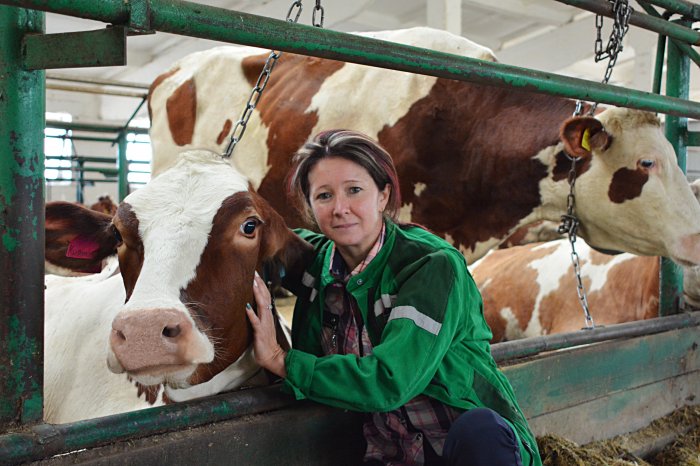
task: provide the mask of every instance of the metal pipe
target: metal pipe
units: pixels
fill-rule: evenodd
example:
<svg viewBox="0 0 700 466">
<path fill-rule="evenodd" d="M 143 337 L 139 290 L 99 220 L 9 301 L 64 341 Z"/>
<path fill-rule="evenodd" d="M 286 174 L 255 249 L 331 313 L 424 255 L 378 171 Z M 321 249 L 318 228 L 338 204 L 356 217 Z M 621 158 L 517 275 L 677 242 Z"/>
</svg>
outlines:
<svg viewBox="0 0 700 466">
<path fill-rule="evenodd" d="M 53 80 L 80 83 L 99 85 L 103 86 L 118 87 L 132 88 L 146 90 L 150 89 L 148 85 L 137 83 L 114 80 L 91 78 L 76 76 L 72 76 L 48 72 L 46 78 L 48 80 Z"/>
<path fill-rule="evenodd" d="M 3 452 L 3 464 L 16 464 L 45 458 L 64 452 L 94 447 L 126 439 L 158 434 L 226 420 L 236 417 L 251 415 L 282 408 L 290 405 L 294 402 L 292 397 L 282 393 L 279 386 L 245 390 L 218 395 L 185 403 L 178 403 L 156 408 L 148 409 L 67 424 L 52 425 L 42 424 L 21 432 L 0 435 L 0 452 Z"/>
<path fill-rule="evenodd" d="M 43 33 L 45 28 L 44 13 L 16 8 L 0 7 L 0 113 L 2 120 L 0 127 L 0 232 L 0 269 L 4 274 L 0 284 L 0 430 L 9 426 L 37 422 L 42 419 L 43 362 L 44 245 L 43 140 L 45 105 L 44 71 L 23 71 L 20 44 L 24 34 Z"/>
<path fill-rule="evenodd" d="M 687 44 L 678 40 L 671 38 L 672 42 L 692 60 L 696 65 L 700 66 L 700 55 L 697 51 Z M 658 18 L 662 18 L 666 22 L 652 6 L 645 2 L 640 0 L 638 2 L 641 7 L 650 15 Z M 665 36 L 659 34 L 659 39 L 664 38 L 665 40 Z M 657 61 L 658 64 L 658 58 Z"/>
<path fill-rule="evenodd" d="M 261 47 L 350 62 L 502 87 L 518 88 L 535 92 L 677 115 L 700 118 L 700 103 L 681 100 L 589 81 L 444 53 L 301 25 L 184 1 L 168 0 L 150 0 L 151 25 L 154 30 L 188 36 Z M 100 15 L 92 0 L 80 0 L 49 2 L 42 0 L 0 0 L 1 4 L 17 5 L 114 23 L 124 21 L 123 12 L 108 14 L 105 10 Z M 109 4 L 116 10 L 115 4 L 122 4 L 122 0 L 103 0 L 98 4 Z M 669 34 L 678 29 L 664 23 Z M 690 30 L 694 41 L 700 40 L 697 32 Z M 82 10 L 85 6 L 89 11 L 89 15 Z"/>
<path fill-rule="evenodd" d="M 47 83 L 45 88 L 52 90 L 87 93 L 104 95 L 108 95 L 126 97 L 133 97 L 142 99 L 147 97 L 147 93 L 142 92 L 113 90 L 105 89 L 101 87 L 80 85 L 78 86 L 73 86 L 61 84 Z"/>
<path fill-rule="evenodd" d="M 700 33 L 688 27 L 671 23 L 665 20 L 633 11 L 629 20 L 629 24 L 667 36 L 692 45 L 700 45 Z M 601 15 L 608 17 L 613 17 L 612 4 L 605 0 L 556 0 L 556 1 Z"/>
<path fill-rule="evenodd" d="M 108 124 L 96 123 L 66 122 L 60 121 L 46 121 L 46 127 L 75 131 L 97 132 L 112 133 L 119 133 L 124 128 L 121 126 Z M 129 127 L 127 132 L 138 134 L 148 134 L 149 130 L 148 128 L 134 127 Z"/>
<path fill-rule="evenodd" d="M 661 7 L 667 10 L 667 11 L 689 17 L 695 20 L 700 20 L 700 5 L 694 4 L 694 3 L 682 0 L 644 0 L 647 2 Z"/>
<path fill-rule="evenodd" d="M 71 136 L 65 135 L 45 135 L 46 138 L 51 138 L 68 140 L 79 141 L 102 142 L 107 142 L 111 143 L 115 141 L 115 140 L 111 138 L 95 137 L 88 136 L 70 135 Z M 66 158 L 59 156 L 54 156 L 52 158 Z M 47 156 L 45 158 L 51 158 L 52 156 Z"/>
<path fill-rule="evenodd" d="M 585 329 L 581 331 L 529 338 L 525 339 L 493 344 L 491 348 L 492 355 L 497 362 L 502 362 L 507 360 L 535 355 L 542 352 L 562 349 L 585 344 L 589 344 L 619 338 L 630 338 L 700 325 L 700 312 L 686 312 L 676 315 L 608 326 L 598 326 L 592 329 Z"/>
<path fill-rule="evenodd" d="M 659 316 L 666 316 L 679 312 L 680 302 L 683 292 L 683 272 L 681 267 L 667 258 L 661 258 L 660 283 Z M 675 41 L 670 41 L 667 50 L 666 95 L 687 99 L 689 95 L 690 65 L 690 60 L 677 45 Z M 673 147 L 680 168 L 685 174 L 687 163 L 687 147 L 685 142 L 688 125 L 687 118 L 668 115 L 665 121 L 664 128 L 666 137 Z"/>
<path fill-rule="evenodd" d="M 665 56 L 666 40 L 666 36 L 659 35 L 657 41 L 657 51 L 655 63 L 655 68 L 652 88 L 652 92 L 656 94 L 661 94 L 661 88 L 663 72 L 663 68 Z"/>
</svg>

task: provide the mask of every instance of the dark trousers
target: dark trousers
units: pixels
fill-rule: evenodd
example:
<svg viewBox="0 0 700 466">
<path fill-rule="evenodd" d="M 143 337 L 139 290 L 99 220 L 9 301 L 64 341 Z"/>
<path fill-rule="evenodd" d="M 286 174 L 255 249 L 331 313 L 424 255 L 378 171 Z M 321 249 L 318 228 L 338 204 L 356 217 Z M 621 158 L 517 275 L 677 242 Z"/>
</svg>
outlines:
<svg viewBox="0 0 700 466">
<path fill-rule="evenodd" d="M 518 441 L 512 429 L 499 414 L 489 408 L 477 408 L 465 412 L 454 422 L 450 429 L 443 449 L 442 464 L 449 466 L 522 466 Z M 426 454 L 426 464 L 441 464 L 431 462 Z"/>
<path fill-rule="evenodd" d="M 443 448 L 443 455 L 439 456 L 426 440 L 424 443 L 425 466 L 522 466 L 518 441 L 512 429 L 499 414 L 489 408 L 477 408 L 463 412 L 451 426 Z M 384 464 L 378 460 L 364 462 L 365 466 L 378 466 Z"/>
</svg>

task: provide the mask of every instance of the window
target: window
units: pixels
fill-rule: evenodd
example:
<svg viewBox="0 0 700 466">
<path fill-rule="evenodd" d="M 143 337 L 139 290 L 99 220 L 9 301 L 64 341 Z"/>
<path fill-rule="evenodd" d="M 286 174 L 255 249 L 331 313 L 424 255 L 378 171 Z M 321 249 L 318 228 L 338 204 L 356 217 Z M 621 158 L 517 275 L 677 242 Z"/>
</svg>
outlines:
<svg viewBox="0 0 700 466">
<path fill-rule="evenodd" d="M 70 139 L 71 131 L 57 128 L 45 127 L 44 153 L 46 157 L 44 174 L 46 181 L 55 181 L 69 183 L 72 177 L 70 157 L 73 155 L 72 144 Z M 66 122 L 72 122 L 72 116 L 67 113 L 58 113 L 46 112 L 46 120 Z"/>
<path fill-rule="evenodd" d="M 128 182 L 131 184 L 141 185 L 146 183 L 151 179 L 150 165 L 152 154 L 150 139 L 149 134 L 140 134 L 130 133 L 126 136 L 127 142 L 126 155 L 128 162 Z M 148 128 L 149 122 L 147 118 L 137 119 L 132 120 L 131 125 L 134 126 Z"/>
</svg>

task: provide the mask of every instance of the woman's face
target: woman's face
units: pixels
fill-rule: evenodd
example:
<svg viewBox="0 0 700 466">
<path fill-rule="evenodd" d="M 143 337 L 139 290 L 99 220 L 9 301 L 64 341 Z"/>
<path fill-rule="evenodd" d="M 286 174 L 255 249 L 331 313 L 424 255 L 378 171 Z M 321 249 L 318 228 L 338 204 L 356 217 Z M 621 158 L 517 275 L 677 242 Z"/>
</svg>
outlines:
<svg viewBox="0 0 700 466">
<path fill-rule="evenodd" d="M 316 221 L 322 233 L 334 241 L 341 252 L 348 251 L 363 258 L 377 239 L 382 227 L 382 213 L 389 199 L 390 185 L 380 191 L 365 168 L 349 160 L 339 157 L 329 157 L 319 161 L 309 172 L 309 202 Z"/>
</svg>

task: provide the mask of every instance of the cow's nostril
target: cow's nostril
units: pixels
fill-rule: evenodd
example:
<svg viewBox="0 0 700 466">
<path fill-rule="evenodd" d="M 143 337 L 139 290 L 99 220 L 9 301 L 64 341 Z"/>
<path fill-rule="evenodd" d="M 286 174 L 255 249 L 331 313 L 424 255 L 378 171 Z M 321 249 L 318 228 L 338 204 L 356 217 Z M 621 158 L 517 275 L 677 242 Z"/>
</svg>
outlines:
<svg viewBox="0 0 700 466">
<path fill-rule="evenodd" d="M 181 330 L 180 325 L 176 325 L 174 326 L 168 326 L 164 327 L 162 331 L 162 335 L 167 338 L 174 338 L 178 336 L 181 332 Z"/>
<path fill-rule="evenodd" d="M 122 331 L 118 330 L 114 330 L 114 333 L 117 338 L 123 341 L 126 341 L 126 337 Z"/>
</svg>

